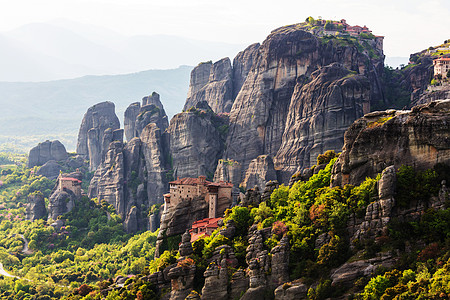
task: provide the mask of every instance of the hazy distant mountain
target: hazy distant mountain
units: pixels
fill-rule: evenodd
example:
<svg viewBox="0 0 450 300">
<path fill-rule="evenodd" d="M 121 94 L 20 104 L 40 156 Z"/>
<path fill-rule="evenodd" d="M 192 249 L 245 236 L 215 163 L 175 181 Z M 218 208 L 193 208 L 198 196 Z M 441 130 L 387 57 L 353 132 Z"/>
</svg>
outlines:
<svg viewBox="0 0 450 300">
<path fill-rule="evenodd" d="M 116 113 L 120 119 L 123 119 L 123 113 L 128 105 L 141 99 L 155 91 L 161 95 L 161 100 L 169 117 L 181 111 L 186 98 L 191 67 L 183 66 L 176 69 L 168 70 L 152 70 L 132 74 L 104 76 L 87 76 L 76 79 L 31 83 L 0 82 L 0 144 L 8 141 L 29 140 L 30 142 L 21 142 L 23 147 L 31 147 L 35 140 L 31 136 L 39 136 L 43 139 L 65 137 L 64 142 L 67 148 L 73 150 L 76 142 L 76 137 L 83 115 L 89 106 L 102 101 L 108 100 L 116 103 Z"/>
<path fill-rule="evenodd" d="M 160 35 L 142 36 L 124 36 L 107 29 L 63 20 L 50 23 L 32 23 L 8 32 L 4 32 L 0 39 L 0 66 L 0 81 L 42 81 L 73 78 L 88 75 L 120 74 L 152 69 L 163 69 L 176 68 L 181 65 L 195 65 L 202 61 L 211 60 L 215 61 L 227 56 L 232 57 L 245 47 L 241 45 L 194 40 L 173 36 Z"/>
</svg>

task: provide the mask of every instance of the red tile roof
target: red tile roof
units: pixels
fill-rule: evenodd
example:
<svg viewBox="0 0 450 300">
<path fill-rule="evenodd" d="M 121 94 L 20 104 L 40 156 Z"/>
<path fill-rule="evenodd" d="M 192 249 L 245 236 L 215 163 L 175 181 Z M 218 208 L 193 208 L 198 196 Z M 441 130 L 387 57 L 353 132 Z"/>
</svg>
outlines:
<svg viewBox="0 0 450 300">
<path fill-rule="evenodd" d="M 64 178 L 60 178 L 60 180 L 67 181 L 73 181 L 79 183 L 80 183 L 82 182 L 78 179 L 70 177 L 62 177 Z"/>
<path fill-rule="evenodd" d="M 204 227 L 213 228 L 211 227 L 217 228 L 219 227 L 217 223 L 219 223 L 217 222 L 223 218 L 207 218 L 193 222 L 192 228 L 199 228 Z"/>
<path fill-rule="evenodd" d="M 183 178 L 173 181 L 169 182 L 169 184 L 184 185 L 196 185 L 200 184 L 200 179 L 198 178 Z M 206 185 L 210 184 L 212 182 L 205 180 L 204 183 Z"/>
<path fill-rule="evenodd" d="M 437 58 L 439 59 L 435 59 L 435 61 L 450 61 L 450 58 Z"/>
<path fill-rule="evenodd" d="M 233 187 L 233 184 L 229 182 L 219 181 L 221 182 L 213 182 L 207 185 L 209 186 L 224 187 Z"/>
</svg>

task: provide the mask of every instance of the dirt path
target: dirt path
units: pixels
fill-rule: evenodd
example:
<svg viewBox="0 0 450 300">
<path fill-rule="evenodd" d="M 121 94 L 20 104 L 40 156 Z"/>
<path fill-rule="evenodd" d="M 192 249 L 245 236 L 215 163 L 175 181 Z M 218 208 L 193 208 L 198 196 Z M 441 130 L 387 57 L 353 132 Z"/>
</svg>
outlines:
<svg viewBox="0 0 450 300">
<path fill-rule="evenodd" d="M 6 277 L 19 278 L 19 277 L 12 275 L 5 271 L 2 263 L 0 261 L 0 275 L 2 275 Z"/>
<path fill-rule="evenodd" d="M 29 249 L 28 245 L 28 241 L 26 239 L 23 234 L 19 234 L 19 235 L 22 239 L 24 242 L 24 246 L 22 250 L 22 253 L 26 255 L 30 255 L 33 254 L 33 251 Z"/>
</svg>

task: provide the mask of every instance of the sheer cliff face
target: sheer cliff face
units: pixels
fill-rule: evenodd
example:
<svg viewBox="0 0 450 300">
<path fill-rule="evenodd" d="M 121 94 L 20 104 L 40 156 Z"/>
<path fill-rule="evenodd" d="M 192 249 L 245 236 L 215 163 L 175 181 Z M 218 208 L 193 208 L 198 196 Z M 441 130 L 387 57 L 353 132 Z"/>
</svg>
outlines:
<svg viewBox="0 0 450 300">
<path fill-rule="evenodd" d="M 225 58 L 213 64 L 209 63 L 202 63 L 193 70 L 191 74 L 191 81 L 187 99 L 184 108 L 185 111 L 193 107 L 198 103 L 205 100 L 215 113 L 220 113 L 229 112 L 233 103 L 233 97 L 232 66 L 229 58 Z"/>
<path fill-rule="evenodd" d="M 241 89 L 253 64 L 254 59 L 258 52 L 260 45 L 258 42 L 249 46 L 243 51 L 239 52 L 236 56 L 233 61 L 233 98 L 234 100 Z"/>
<path fill-rule="evenodd" d="M 283 171 L 284 177 L 288 178 L 299 168 L 315 165 L 317 156 L 327 150 L 334 150 L 339 153 L 343 145 L 344 133 L 354 120 L 362 116 L 369 111 L 370 86 L 369 81 L 366 77 L 352 73 L 340 64 L 333 64 L 316 71 L 311 75 L 311 81 L 302 86 L 297 85 L 292 97 L 287 117 L 285 129 L 282 139 L 282 143 L 275 158 L 276 166 Z"/>
<path fill-rule="evenodd" d="M 103 155 L 106 151 L 109 144 L 108 142 L 105 147 L 106 140 L 104 138 L 106 129 L 115 130 L 120 128 L 120 124 L 115 112 L 115 105 L 111 102 L 102 102 L 90 107 L 84 116 L 79 130 L 77 146 L 77 153 L 84 156 L 85 158 L 90 159 L 90 170 L 94 171 L 103 160 Z"/>
<path fill-rule="evenodd" d="M 325 148 L 329 145 L 319 145 L 320 140 L 325 141 L 334 134 L 344 134 L 342 128 L 362 115 L 362 102 L 383 101 L 376 74 L 382 66 L 383 54 L 378 52 L 380 58 L 372 61 L 369 56 L 352 44 L 341 44 L 321 39 L 307 32 L 296 29 L 295 25 L 281 28 L 272 32 L 259 48 L 252 59 L 252 66 L 235 100 L 230 113 L 230 127 L 223 158 L 234 159 L 242 164 L 242 173 L 248 168 L 250 161 L 261 155 L 270 155 L 275 158 L 279 169 L 289 168 L 294 162 L 306 167 L 310 164 L 309 153 L 298 149 L 288 150 L 287 146 L 314 148 L 313 155 L 320 152 L 319 147 Z M 334 76 L 311 77 L 314 71 L 336 62 L 340 63 L 342 71 Z M 358 76 L 352 79 L 343 80 L 350 70 Z M 345 117 L 345 120 L 329 120 L 319 120 L 329 116 L 334 118 Z M 339 148 L 338 143 L 327 140 L 333 148 Z M 300 118 L 303 126 L 292 128 Z M 295 134 L 295 130 L 302 131 L 300 138 Z M 286 146 L 279 151 L 282 144 Z M 342 147 L 342 135 L 340 144 Z"/>
<path fill-rule="evenodd" d="M 441 100 L 414 107 L 411 111 L 400 111 L 390 110 L 383 112 L 376 112 L 370 113 L 359 119 L 345 132 L 345 142 L 343 151 L 333 168 L 332 181 L 333 186 L 349 184 L 358 185 L 367 177 L 373 177 L 387 166 L 394 165 L 396 169 L 402 165 L 412 165 L 419 169 L 428 169 L 439 163 L 450 164 L 450 141 L 448 135 L 450 128 L 450 100 Z"/>
<path fill-rule="evenodd" d="M 212 179 L 218 160 L 223 153 L 224 143 L 224 138 L 223 133 L 228 124 L 227 119 L 217 116 L 212 112 L 206 102 L 199 102 L 195 108 L 189 111 L 178 114 L 173 117 L 167 130 L 167 136 L 171 158 L 172 167 L 175 178 L 180 177 L 196 177 L 204 175 Z"/>
</svg>

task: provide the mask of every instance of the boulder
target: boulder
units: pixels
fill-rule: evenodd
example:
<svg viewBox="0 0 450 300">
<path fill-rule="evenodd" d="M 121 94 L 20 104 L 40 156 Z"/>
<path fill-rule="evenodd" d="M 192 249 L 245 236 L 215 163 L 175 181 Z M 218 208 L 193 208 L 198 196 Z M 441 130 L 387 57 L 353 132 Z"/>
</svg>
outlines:
<svg viewBox="0 0 450 300">
<path fill-rule="evenodd" d="M 67 159 L 68 155 L 65 148 L 63 144 L 57 140 L 53 141 L 47 141 L 40 143 L 35 147 L 30 150 L 29 155 L 27 167 L 31 168 L 35 166 L 41 166 L 50 161 L 62 161 Z"/>
<path fill-rule="evenodd" d="M 47 210 L 46 210 L 44 197 L 42 193 L 40 192 L 36 192 L 34 193 L 29 195 L 28 198 L 28 203 L 26 207 L 26 219 L 32 221 L 33 221 L 44 218 L 47 214 Z"/>
<path fill-rule="evenodd" d="M 40 176 L 44 176 L 51 180 L 53 180 L 57 178 L 62 170 L 62 168 L 61 164 L 60 164 L 54 160 L 50 160 L 40 167 L 36 173 L 36 175 Z"/>
<path fill-rule="evenodd" d="M 303 283 L 299 281 L 295 281 L 293 282 L 285 283 L 281 285 L 276 288 L 274 293 L 275 297 L 275 300 L 296 300 L 307 299 L 308 286 Z"/>
</svg>

